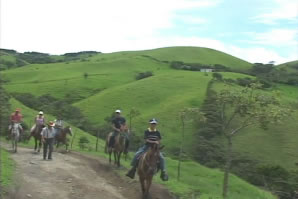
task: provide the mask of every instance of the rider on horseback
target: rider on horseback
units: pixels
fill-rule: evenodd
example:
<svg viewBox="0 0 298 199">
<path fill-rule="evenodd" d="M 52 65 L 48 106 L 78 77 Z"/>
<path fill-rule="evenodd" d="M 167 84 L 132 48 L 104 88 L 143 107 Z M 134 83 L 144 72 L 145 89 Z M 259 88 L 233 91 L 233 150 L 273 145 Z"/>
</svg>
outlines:
<svg viewBox="0 0 298 199">
<path fill-rule="evenodd" d="M 15 112 L 12 113 L 10 117 L 10 124 L 8 128 L 10 132 L 13 128 L 13 125 L 16 124 L 18 125 L 21 130 L 20 132 L 22 133 L 23 131 L 21 124 L 23 121 L 22 122 L 23 118 L 23 117 L 21 113 L 19 112 L 21 111 L 18 107 L 15 111 Z M 9 139 L 11 135 L 8 135 L 8 137 Z"/>
<path fill-rule="evenodd" d="M 121 116 L 121 110 L 116 110 L 115 113 L 115 117 L 112 121 L 113 134 L 111 136 L 109 142 L 109 147 L 111 147 L 113 148 L 115 143 L 115 139 L 116 135 L 121 132 L 121 127 L 126 125 L 126 121 L 124 117 Z M 126 135 L 126 143 L 125 150 L 127 151 L 129 143 L 128 137 Z"/>
<path fill-rule="evenodd" d="M 38 115 L 36 115 L 36 117 L 34 119 L 34 123 L 35 123 L 31 129 L 31 134 L 34 132 L 37 127 L 41 127 L 43 128 L 45 126 L 46 122 L 43 111 L 39 111 Z"/>
<path fill-rule="evenodd" d="M 54 120 L 55 123 L 55 127 L 54 127 L 56 131 L 56 136 L 59 136 L 60 133 L 63 128 L 64 122 L 61 117 L 62 116 L 58 116 L 56 120 Z"/>
<path fill-rule="evenodd" d="M 150 125 L 148 129 L 144 132 L 145 145 L 143 147 L 139 148 L 134 157 L 131 163 L 132 169 L 131 167 L 130 171 L 125 175 L 133 179 L 135 175 L 136 169 L 137 168 L 139 159 L 143 153 L 144 153 L 149 149 L 152 144 L 160 144 L 161 136 L 160 132 L 156 129 L 156 126 L 158 122 L 154 118 L 149 121 Z M 161 152 L 160 154 L 160 162 L 161 176 L 160 176 L 163 181 L 167 181 L 168 180 L 168 176 L 165 167 L 165 160 Z"/>
<path fill-rule="evenodd" d="M 16 123 L 20 124 L 22 121 L 23 117 L 21 113 L 19 112 L 22 111 L 18 108 L 17 108 L 14 113 L 11 114 L 10 118 L 11 124 Z"/>
</svg>

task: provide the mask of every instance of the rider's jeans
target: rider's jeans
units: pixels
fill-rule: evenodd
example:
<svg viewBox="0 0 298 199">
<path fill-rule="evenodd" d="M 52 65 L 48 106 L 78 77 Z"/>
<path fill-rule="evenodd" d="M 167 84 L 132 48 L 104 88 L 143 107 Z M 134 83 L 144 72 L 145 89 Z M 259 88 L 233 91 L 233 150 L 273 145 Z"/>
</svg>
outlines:
<svg viewBox="0 0 298 199">
<path fill-rule="evenodd" d="M 145 145 L 140 148 L 138 150 L 135 154 L 135 155 L 131 163 L 131 166 L 136 167 L 138 163 L 139 159 L 140 156 L 149 149 L 149 146 L 147 145 Z M 163 171 L 165 171 L 166 166 L 165 164 L 165 160 L 163 155 L 160 151 L 160 169 Z"/>
</svg>

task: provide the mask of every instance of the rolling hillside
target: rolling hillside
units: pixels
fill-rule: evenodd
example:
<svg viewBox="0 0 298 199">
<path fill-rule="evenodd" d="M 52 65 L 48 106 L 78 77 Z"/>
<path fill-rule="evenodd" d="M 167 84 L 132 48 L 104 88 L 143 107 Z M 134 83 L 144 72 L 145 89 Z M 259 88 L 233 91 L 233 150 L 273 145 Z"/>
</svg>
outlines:
<svg viewBox="0 0 298 199">
<path fill-rule="evenodd" d="M 167 182 L 162 182 L 158 177 L 154 177 L 156 182 L 164 184 L 172 192 L 181 197 L 181 199 L 187 199 L 195 192 L 200 194 L 200 198 L 207 199 L 211 198 L 213 199 L 217 199 L 221 198 L 221 193 L 223 176 L 223 172 L 217 169 L 210 169 L 200 165 L 200 164 L 190 161 L 184 161 L 182 164 L 182 171 L 181 169 L 182 176 L 180 181 L 176 181 L 177 169 L 177 161 L 170 158 L 166 158 L 168 170 L 171 179 Z M 250 198 L 259 199 L 276 199 L 276 197 L 267 192 L 253 186 L 233 175 L 231 175 L 230 192 L 230 199 L 252 199 Z M 90 155 L 107 157 L 107 155 L 103 153 L 104 141 L 99 140 L 99 151 L 95 153 L 95 148 L 96 138 L 93 136 L 72 126 L 74 134 L 76 134 L 73 143 L 73 150 L 88 154 Z M 24 115 L 24 120 L 27 125 L 31 124 L 31 120 L 36 114 L 36 110 L 33 110 L 25 106 L 21 103 L 14 99 L 11 99 L 12 109 L 13 110 L 18 107 L 21 108 Z M 89 152 L 80 150 L 78 143 L 80 136 L 85 136 L 90 140 L 89 148 L 90 146 Z M 129 168 L 129 162 L 122 161 L 125 167 Z M 33 138 L 30 143 L 25 146 L 33 147 Z M 53 119 L 54 117 L 48 114 L 45 116 L 49 119 Z M 123 177 L 125 171 L 120 171 Z"/>
<path fill-rule="evenodd" d="M 72 97 L 74 106 L 79 108 L 92 124 L 101 125 L 105 123 L 104 118 L 110 116 L 114 110 L 120 108 L 127 119 L 130 110 L 135 107 L 141 114 L 133 119 L 133 129 L 138 137 L 142 137 L 143 132 L 147 127 L 147 121 L 154 116 L 160 121 L 159 128 L 163 135 L 163 141 L 166 146 L 165 153 L 170 154 L 176 153 L 181 139 L 181 123 L 178 116 L 180 110 L 186 107 L 200 107 L 205 97 L 208 83 L 212 78 L 212 74 L 190 71 L 177 70 L 170 68 L 170 61 L 181 61 L 185 63 L 200 63 L 209 65 L 218 64 L 224 65 L 238 71 L 248 70 L 252 64 L 212 49 L 191 47 L 171 47 L 144 51 L 128 52 L 121 52 L 106 54 L 98 54 L 82 59 L 59 63 L 43 64 L 31 64 L 18 68 L 0 72 L 6 82 L 4 86 L 9 93 L 31 93 L 36 96 L 48 94 L 60 99 Z M 293 170 L 298 160 L 298 136 L 297 132 L 298 126 L 297 120 L 298 116 L 296 111 L 291 119 L 287 120 L 285 125 L 279 126 L 272 126 L 269 130 L 264 131 L 257 127 L 247 129 L 242 133 L 235 137 L 235 150 L 243 155 L 259 161 L 264 164 L 280 165 Z M 266 92 L 279 91 L 284 103 L 292 106 L 294 111 L 298 109 L 298 87 L 279 84 Z M 196 142 L 194 135 L 198 130 L 188 122 L 186 127 L 185 148 L 186 153 L 190 154 Z M 222 72 L 224 79 L 235 79 L 249 76 L 240 73 Z M 151 71 L 153 76 L 136 81 L 138 73 Z M 222 84 L 215 84 L 213 89 L 222 89 Z"/>
</svg>

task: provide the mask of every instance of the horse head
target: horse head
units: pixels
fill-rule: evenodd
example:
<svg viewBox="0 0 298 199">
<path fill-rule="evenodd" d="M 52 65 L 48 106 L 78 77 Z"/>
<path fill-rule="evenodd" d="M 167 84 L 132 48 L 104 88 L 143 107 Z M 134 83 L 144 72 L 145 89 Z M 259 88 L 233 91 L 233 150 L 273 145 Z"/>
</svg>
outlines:
<svg viewBox="0 0 298 199">
<path fill-rule="evenodd" d="M 71 137 L 73 135 L 72 130 L 73 129 L 69 126 L 68 126 L 64 128 L 64 132 L 65 131 L 67 135 L 68 133 Z"/>
<path fill-rule="evenodd" d="M 160 145 L 158 144 L 152 144 L 150 147 L 146 156 L 146 163 L 148 167 L 148 172 L 153 175 L 157 169 L 157 164 L 159 160 L 160 149 L 161 149 Z"/>
</svg>

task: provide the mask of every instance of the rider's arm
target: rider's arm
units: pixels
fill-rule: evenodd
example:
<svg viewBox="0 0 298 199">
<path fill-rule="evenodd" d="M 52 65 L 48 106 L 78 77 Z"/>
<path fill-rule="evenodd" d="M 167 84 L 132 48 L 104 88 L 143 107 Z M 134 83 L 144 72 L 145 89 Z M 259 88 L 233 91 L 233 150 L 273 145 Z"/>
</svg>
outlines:
<svg viewBox="0 0 298 199">
<path fill-rule="evenodd" d="M 149 139 L 145 139 L 145 142 L 155 144 L 160 144 L 160 141 L 153 141 Z"/>
<path fill-rule="evenodd" d="M 44 142 L 45 139 L 44 134 L 45 129 L 46 128 L 42 129 L 41 134 L 41 140 Z"/>
<path fill-rule="evenodd" d="M 113 119 L 112 122 L 112 129 L 116 131 L 120 132 L 120 129 L 116 128 L 115 123 L 116 123 Z"/>
</svg>

